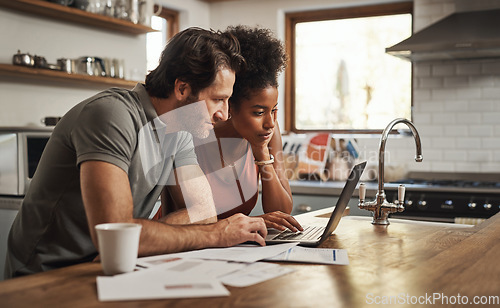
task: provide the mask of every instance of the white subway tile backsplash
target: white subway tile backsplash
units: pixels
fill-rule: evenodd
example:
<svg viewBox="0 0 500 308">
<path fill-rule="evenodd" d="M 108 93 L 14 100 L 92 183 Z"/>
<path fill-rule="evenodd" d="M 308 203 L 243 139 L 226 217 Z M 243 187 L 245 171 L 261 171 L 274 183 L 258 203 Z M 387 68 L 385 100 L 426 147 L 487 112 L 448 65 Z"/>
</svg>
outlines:
<svg viewBox="0 0 500 308">
<path fill-rule="evenodd" d="M 467 161 L 470 162 L 485 162 L 490 161 L 490 160 L 492 157 L 492 153 L 491 151 L 479 150 L 469 150 L 468 153 Z"/>
<path fill-rule="evenodd" d="M 427 100 L 431 98 L 431 90 L 429 89 L 422 89 L 418 88 L 413 90 L 413 98 L 416 102 L 417 101 Z"/>
<path fill-rule="evenodd" d="M 492 112 L 488 113 L 483 113 L 482 118 L 482 123 L 485 124 L 496 124 L 500 123 L 500 112 Z"/>
<path fill-rule="evenodd" d="M 449 76 L 454 76 L 456 72 L 456 68 L 454 64 L 449 64 L 448 62 L 443 64 L 441 63 L 434 64 L 431 69 L 432 75 L 432 76 L 436 77 Z"/>
<path fill-rule="evenodd" d="M 432 124 L 434 125 L 426 125 L 417 127 L 417 129 L 420 134 L 422 138 L 427 138 L 438 137 L 443 136 L 444 127 L 441 125 L 436 125 Z"/>
<path fill-rule="evenodd" d="M 455 77 L 444 77 L 444 86 L 447 87 L 464 87 L 469 85 L 469 78 L 465 76 L 461 76 Z"/>
<path fill-rule="evenodd" d="M 470 87 L 477 87 L 481 88 L 486 87 L 494 87 L 497 83 L 497 81 L 495 77 L 489 76 L 469 76 L 469 79 Z"/>
<path fill-rule="evenodd" d="M 488 100 L 482 99 L 478 101 L 470 101 L 469 104 L 469 110 L 477 112 L 484 112 L 488 113 L 489 112 L 500 111 L 500 108 L 496 109 L 496 105 L 500 106 L 500 101 Z"/>
<path fill-rule="evenodd" d="M 431 113 L 419 113 L 413 115 L 413 122 L 417 128 L 418 130 L 418 126 L 421 125 L 431 124 Z"/>
<path fill-rule="evenodd" d="M 413 20 L 414 22 L 414 31 L 417 32 L 421 30 L 423 28 L 432 23 L 434 19 L 430 16 L 414 16 Z"/>
<path fill-rule="evenodd" d="M 486 150 L 493 149 L 500 149 L 500 137 L 496 138 L 482 138 L 481 141 L 481 148 Z"/>
<path fill-rule="evenodd" d="M 455 148 L 455 140 L 454 138 L 440 137 L 435 137 L 437 138 L 432 138 L 431 144 L 433 149 L 451 149 Z"/>
<path fill-rule="evenodd" d="M 482 88 L 482 98 L 489 99 L 500 99 L 500 89 L 495 87 L 490 87 L 492 88 Z"/>
<path fill-rule="evenodd" d="M 481 142 L 479 138 L 463 137 L 456 139 L 456 149 L 473 150 L 480 149 L 481 145 Z"/>
<path fill-rule="evenodd" d="M 492 60 L 488 61 L 484 61 L 484 63 L 482 63 L 482 70 L 481 70 L 483 74 L 500 74 L 500 61 L 496 60 L 490 61 Z"/>
<path fill-rule="evenodd" d="M 494 135 L 496 136 L 500 136 L 500 123 L 497 124 L 499 125 L 494 125 L 493 131 L 494 129 Z"/>
<path fill-rule="evenodd" d="M 424 158 L 425 161 L 432 162 L 439 162 L 445 160 L 445 151 L 442 151 L 440 148 L 439 150 L 428 147 L 424 148 L 423 146 L 422 150 L 422 154 Z"/>
<path fill-rule="evenodd" d="M 418 16 L 432 16 L 432 17 L 445 15 L 444 14 L 444 9 L 442 4 L 435 1 L 434 2 L 424 3 L 418 6 Z"/>
<path fill-rule="evenodd" d="M 481 74 L 481 64 L 475 63 L 458 63 L 456 69 L 456 74 L 462 76 L 462 75 L 466 76 L 477 75 Z"/>
<path fill-rule="evenodd" d="M 437 2 L 434 0 L 415 0 L 415 2 L 418 2 L 419 6 L 418 6 L 419 8 L 425 5 L 427 5 Z"/>
<path fill-rule="evenodd" d="M 427 77 L 431 76 L 431 65 L 429 64 L 420 64 L 422 65 L 414 66 L 413 69 L 413 76 L 416 77 Z"/>
<path fill-rule="evenodd" d="M 460 88 L 462 89 L 457 89 L 457 93 L 456 94 L 458 98 L 463 99 L 472 99 L 476 100 L 480 99 L 482 94 L 481 89 L 473 88 Z"/>
<path fill-rule="evenodd" d="M 475 124 L 481 124 L 482 116 L 481 118 L 481 113 L 477 112 L 469 112 L 465 113 L 457 113 L 456 116 L 456 124 L 461 123 L 462 125 Z"/>
<path fill-rule="evenodd" d="M 460 170 L 462 172 L 475 172 L 473 173 L 481 172 L 481 164 L 477 162 L 464 162 L 462 163 L 456 163 L 455 166 L 456 170 Z"/>
<path fill-rule="evenodd" d="M 468 134 L 468 130 L 466 126 L 462 125 L 448 125 L 444 127 L 444 135 L 448 137 L 463 137 L 467 135 Z"/>
<path fill-rule="evenodd" d="M 500 173 L 500 161 L 499 163 L 497 159 L 497 162 L 490 162 L 484 163 L 480 165 L 480 170 L 478 170 L 479 172 L 490 173 Z"/>
<path fill-rule="evenodd" d="M 451 13 L 455 12 L 456 7 L 454 1 L 455 0 L 452 0 L 448 2 L 443 4 L 443 11 L 445 15 L 451 14 Z"/>
<path fill-rule="evenodd" d="M 457 90 L 455 89 L 451 89 L 443 88 L 441 89 L 435 89 L 431 90 L 431 98 L 435 100 L 449 100 L 456 99 L 457 97 Z M 458 97 L 462 99 L 466 97 Z"/>
<path fill-rule="evenodd" d="M 493 127 L 488 125 L 470 125 L 469 128 L 469 136 L 474 137 L 488 137 L 493 136 Z"/>
<path fill-rule="evenodd" d="M 414 110 L 419 112 L 428 113 L 443 112 L 444 110 L 444 105 L 433 101 L 428 101 L 427 100 L 419 102 L 419 104 L 414 106 Z"/>
<path fill-rule="evenodd" d="M 467 152 L 463 150 L 453 150 L 449 149 L 445 155 L 447 160 L 451 162 L 463 162 L 467 161 Z"/>
<path fill-rule="evenodd" d="M 423 164 L 407 164 L 410 170 L 445 172 L 500 172 L 500 60 L 479 60 L 466 60 L 431 62 L 416 62 L 413 66 L 413 120 L 421 136 L 424 160 Z M 454 0 L 414 0 L 414 18 L 415 31 L 421 29 L 453 12 L 456 8 Z M 409 155 L 414 148 L 413 143 L 404 151 L 401 147 L 392 154 L 400 157 Z M 398 146 L 407 146 L 398 142 Z"/>
<path fill-rule="evenodd" d="M 444 104 L 444 110 L 447 111 L 465 112 L 469 110 L 469 102 L 466 100 L 454 100 L 452 101 L 445 101 Z"/>
<path fill-rule="evenodd" d="M 500 163 L 500 150 L 497 150 L 493 152 L 493 161 L 498 163 L 499 161 Z"/>
<path fill-rule="evenodd" d="M 421 142 L 422 148 L 428 149 L 432 149 L 432 137 L 424 136 L 421 135 Z"/>
<path fill-rule="evenodd" d="M 456 114 L 448 112 L 443 112 L 439 113 L 436 113 L 432 114 L 432 123 L 437 124 L 444 125 L 449 124 L 453 124 L 457 123 L 456 118 Z"/>
<path fill-rule="evenodd" d="M 435 77 L 429 78 L 431 77 L 427 78 L 419 78 L 417 82 L 418 82 L 419 89 L 420 88 L 428 88 L 433 89 L 438 88 L 442 88 L 444 84 L 444 79 L 441 77 Z"/>
<path fill-rule="evenodd" d="M 455 171 L 455 163 L 450 162 L 446 161 L 447 162 L 431 162 L 431 171 L 436 172 L 451 172 Z"/>
</svg>

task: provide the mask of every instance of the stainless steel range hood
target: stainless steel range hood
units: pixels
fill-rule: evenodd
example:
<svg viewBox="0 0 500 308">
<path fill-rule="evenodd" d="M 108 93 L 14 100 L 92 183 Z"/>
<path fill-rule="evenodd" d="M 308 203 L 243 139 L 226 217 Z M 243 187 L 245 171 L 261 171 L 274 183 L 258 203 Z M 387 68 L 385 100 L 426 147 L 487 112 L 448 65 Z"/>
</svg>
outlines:
<svg viewBox="0 0 500 308">
<path fill-rule="evenodd" d="M 457 12 L 447 17 L 414 34 L 409 38 L 391 47 L 386 48 L 386 52 L 392 55 L 413 61 L 449 60 L 487 58 L 500 58 L 500 9 L 479 11 Z"/>
</svg>

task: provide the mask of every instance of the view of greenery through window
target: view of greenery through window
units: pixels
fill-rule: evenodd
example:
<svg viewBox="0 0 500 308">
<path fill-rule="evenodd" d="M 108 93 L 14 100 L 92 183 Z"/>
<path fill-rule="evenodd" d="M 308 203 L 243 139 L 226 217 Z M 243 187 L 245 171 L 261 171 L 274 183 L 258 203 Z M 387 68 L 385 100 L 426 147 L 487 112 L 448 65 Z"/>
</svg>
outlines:
<svg viewBox="0 0 500 308">
<path fill-rule="evenodd" d="M 368 129 L 382 129 L 393 119 L 399 117 L 411 118 L 411 63 L 385 53 L 385 49 L 411 36 L 412 14 L 394 15 L 297 23 L 295 30 L 295 126 L 297 130 Z"/>
</svg>

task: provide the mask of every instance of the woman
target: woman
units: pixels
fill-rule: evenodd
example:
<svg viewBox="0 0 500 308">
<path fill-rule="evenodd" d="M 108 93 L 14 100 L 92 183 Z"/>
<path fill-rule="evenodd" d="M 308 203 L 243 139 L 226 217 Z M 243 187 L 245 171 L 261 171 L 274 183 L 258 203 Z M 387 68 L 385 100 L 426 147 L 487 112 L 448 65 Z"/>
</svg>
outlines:
<svg viewBox="0 0 500 308">
<path fill-rule="evenodd" d="M 268 228 L 283 230 L 287 228 L 295 232 L 303 228 L 290 214 L 292 210 L 292 195 L 284 167 L 281 137 L 277 120 L 278 74 L 284 70 L 287 59 L 282 43 L 274 37 L 271 30 L 241 26 L 227 28 L 226 32 L 233 34 L 240 42 L 241 52 L 247 63 L 247 69 L 237 76 L 229 103 L 230 116 L 228 120 L 216 124 L 214 128 L 216 139 L 195 140 L 196 152 L 199 163 L 210 182 L 219 220 L 239 212 L 248 216 L 256 204 L 258 196 L 258 179 L 261 178 L 263 217 Z M 178 208 L 170 197 L 166 213 L 172 212 Z"/>
</svg>

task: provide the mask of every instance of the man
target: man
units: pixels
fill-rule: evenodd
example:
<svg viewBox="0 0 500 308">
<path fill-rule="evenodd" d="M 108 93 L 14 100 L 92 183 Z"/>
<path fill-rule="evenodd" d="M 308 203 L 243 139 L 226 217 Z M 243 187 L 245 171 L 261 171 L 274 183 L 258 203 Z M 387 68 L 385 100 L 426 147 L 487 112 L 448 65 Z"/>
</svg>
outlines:
<svg viewBox="0 0 500 308">
<path fill-rule="evenodd" d="M 139 84 L 132 90 L 112 89 L 100 93 L 80 103 L 70 110 L 56 126 L 44 152 L 23 204 L 13 224 L 8 241 L 8 250 L 5 271 L 6 278 L 29 274 L 93 260 L 98 255 L 95 225 L 107 222 L 134 222 L 142 225 L 139 252 L 141 256 L 209 247 L 223 247 L 254 240 L 262 245 L 267 232 L 262 218 L 250 218 L 240 214 L 215 223 L 183 226 L 148 220 L 158 197 L 168 181 L 177 180 L 182 191 L 173 191 L 173 195 L 183 193 L 191 221 L 212 222 L 216 220 L 210 187 L 196 161 L 190 132 L 198 137 L 208 137 L 215 122 L 228 120 L 228 100 L 232 93 L 235 76 L 243 62 L 237 41 L 232 36 L 191 27 L 172 38 L 162 54 L 159 66 L 148 74 L 145 85 Z M 176 222 L 174 213 L 169 219 Z"/>
</svg>

